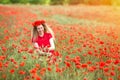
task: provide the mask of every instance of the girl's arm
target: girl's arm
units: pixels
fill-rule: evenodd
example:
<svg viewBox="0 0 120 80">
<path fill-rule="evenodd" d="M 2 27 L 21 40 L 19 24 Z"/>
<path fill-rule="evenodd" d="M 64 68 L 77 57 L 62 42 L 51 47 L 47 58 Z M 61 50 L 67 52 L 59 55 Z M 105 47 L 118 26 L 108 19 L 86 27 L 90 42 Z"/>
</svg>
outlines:
<svg viewBox="0 0 120 80">
<path fill-rule="evenodd" d="M 33 43 L 34 48 L 38 49 L 39 47 L 38 43 L 34 42 L 36 43 Z"/>
<path fill-rule="evenodd" d="M 51 50 L 54 50 L 55 48 L 54 39 L 52 38 L 50 38 L 49 42 L 50 40 L 50 47 L 47 49 Z"/>
</svg>

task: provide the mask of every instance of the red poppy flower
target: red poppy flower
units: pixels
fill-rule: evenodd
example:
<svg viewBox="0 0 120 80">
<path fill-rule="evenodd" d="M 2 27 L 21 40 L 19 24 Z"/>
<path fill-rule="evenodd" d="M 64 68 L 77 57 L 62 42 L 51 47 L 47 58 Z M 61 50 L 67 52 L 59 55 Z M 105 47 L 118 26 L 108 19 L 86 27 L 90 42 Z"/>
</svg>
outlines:
<svg viewBox="0 0 120 80">
<path fill-rule="evenodd" d="M 120 63 L 120 60 L 116 59 L 114 62 L 115 65 L 116 63 L 116 65 Z"/>
<path fill-rule="evenodd" d="M 110 80 L 114 80 L 111 78 L 107 79 Z"/>
<path fill-rule="evenodd" d="M 109 64 L 113 61 L 111 60 L 107 60 L 106 63 Z"/>
<path fill-rule="evenodd" d="M 12 74 L 16 71 L 13 69 L 11 69 L 10 72 Z"/>
<path fill-rule="evenodd" d="M 105 62 L 100 62 L 99 64 L 100 68 L 102 68 L 106 65 Z"/>
<path fill-rule="evenodd" d="M 7 56 L 0 56 L 0 60 L 4 60 L 6 57 Z"/>
<path fill-rule="evenodd" d="M 80 65 L 76 65 L 76 68 L 79 69 L 82 67 Z"/>
<path fill-rule="evenodd" d="M 21 70 L 20 69 L 19 74 L 24 75 L 25 73 L 25 71 Z"/>
<path fill-rule="evenodd" d="M 82 79 L 85 80 L 89 80 L 86 78 Z"/>
<path fill-rule="evenodd" d="M 39 64 L 35 64 L 36 68 L 40 68 L 40 65 Z"/>
<path fill-rule="evenodd" d="M 37 71 L 34 67 L 31 71 L 30 69 L 30 73 L 35 74 Z"/>
<path fill-rule="evenodd" d="M 107 72 L 109 71 L 109 68 L 104 68 L 104 71 Z"/>
<path fill-rule="evenodd" d="M 43 68 L 39 71 L 46 72 L 46 68 Z"/>
<path fill-rule="evenodd" d="M 42 68 L 40 71 L 40 74 L 43 76 L 45 74 L 46 70 L 46 68 Z"/>
<path fill-rule="evenodd" d="M 48 69 L 47 67 L 48 71 L 52 71 L 52 70 L 49 66 Z"/>
<path fill-rule="evenodd" d="M 33 23 L 31 24 L 35 27 L 39 25 L 44 24 L 46 22 L 43 20 L 38 20 Z"/>
<path fill-rule="evenodd" d="M 6 52 L 7 50 L 7 48 L 3 46 L 0 48 L 4 51 L 2 52 Z"/>
<path fill-rule="evenodd" d="M 57 50 L 55 53 L 54 51 L 54 56 L 59 56 L 60 54 Z"/>
<path fill-rule="evenodd" d="M 88 65 L 86 64 L 82 64 L 82 68 L 87 68 Z"/>
<path fill-rule="evenodd" d="M 0 63 L 0 68 L 1 68 L 3 64 L 2 63 L 1 61 Z"/>
<path fill-rule="evenodd" d="M 61 69 L 57 67 L 56 68 L 56 72 L 61 72 Z"/>
<path fill-rule="evenodd" d="M 104 44 L 104 42 L 102 41 L 98 42 L 101 44 Z"/>
<path fill-rule="evenodd" d="M 92 52 L 90 51 L 87 52 L 89 53 L 87 54 L 92 55 Z"/>
<path fill-rule="evenodd" d="M 33 54 L 34 51 L 31 49 L 28 51 L 28 53 Z"/>
<path fill-rule="evenodd" d="M 22 56 L 23 59 L 27 59 L 27 57 L 26 56 Z"/>
<path fill-rule="evenodd" d="M 25 62 L 21 62 L 20 65 L 20 66 L 24 66 L 25 64 Z"/>
<path fill-rule="evenodd" d="M 66 66 L 69 67 L 71 66 L 70 62 L 65 62 Z"/>
<path fill-rule="evenodd" d="M 87 69 L 91 72 L 93 72 L 95 70 L 94 67 L 95 66 L 92 66 Z"/>
<path fill-rule="evenodd" d="M 112 70 L 110 73 L 111 76 L 114 76 L 115 74 L 114 70 L 113 72 Z"/>
<path fill-rule="evenodd" d="M 36 80 L 40 80 L 42 79 L 38 76 L 36 76 Z"/>
<path fill-rule="evenodd" d="M 102 78 L 98 78 L 98 80 L 102 80 Z"/>
<path fill-rule="evenodd" d="M 2 77 L 3 78 L 5 79 L 6 78 L 6 74 L 3 74 Z"/>
</svg>

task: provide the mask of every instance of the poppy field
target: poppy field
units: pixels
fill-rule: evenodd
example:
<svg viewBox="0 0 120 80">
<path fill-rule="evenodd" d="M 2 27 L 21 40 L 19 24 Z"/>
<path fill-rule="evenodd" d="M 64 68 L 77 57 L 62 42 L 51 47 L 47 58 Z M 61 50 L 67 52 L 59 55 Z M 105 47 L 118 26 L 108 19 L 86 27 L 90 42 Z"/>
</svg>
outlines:
<svg viewBox="0 0 120 80">
<path fill-rule="evenodd" d="M 120 24 L 120 7 L 114 6 L 90 6 L 86 5 L 70 6 L 53 6 L 27 5 L 21 5 L 17 4 L 19 5 L 0 5 L 0 80 L 120 80 Z M 54 32 L 55 38 L 55 45 L 56 47 L 54 55 L 50 61 L 49 62 L 49 57 L 45 56 L 40 56 L 40 57 L 36 54 L 35 53 L 31 39 L 32 22 L 40 19 L 44 19 L 49 26 L 51 27 Z"/>
</svg>

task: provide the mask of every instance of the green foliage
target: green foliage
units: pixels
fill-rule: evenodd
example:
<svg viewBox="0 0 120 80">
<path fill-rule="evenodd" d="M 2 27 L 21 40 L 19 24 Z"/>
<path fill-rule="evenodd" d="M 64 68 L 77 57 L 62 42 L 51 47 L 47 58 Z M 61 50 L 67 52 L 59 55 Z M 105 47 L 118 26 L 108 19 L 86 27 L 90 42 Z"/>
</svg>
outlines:
<svg viewBox="0 0 120 80">
<path fill-rule="evenodd" d="M 48 5 L 50 4 L 51 0 L 46 0 L 45 4 Z"/>
<path fill-rule="evenodd" d="M 19 3 L 21 1 L 19 0 L 10 0 L 12 4 L 13 3 Z"/>
<path fill-rule="evenodd" d="M 45 4 L 45 0 L 30 0 L 28 1 L 32 4 Z"/>
<path fill-rule="evenodd" d="M 0 3 L 5 4 L 11 3 L 11 1 L 9 0 L 0 0 Z"/>
<path fill-rule="evenodd" d="M 29 3 L 29 0 L 20 0 L 19 3 L 24 3 L 22 4 Z"/>
<path fill-rule="evenodd" d="M 69 4 L 76 5 L 74 4 L 79 4 L 81 0 L 69 0 Z"/>
<path fill-rule="evenodd" d="M 51 5 L 65 5 L 63 4 L 67 5 L 65 4 L 70 5 L 83 4 L 96 5 L 120 5 L 120 0 L 98 0 L 100 1 L 96 0 L 0 0 L 0 3 L 5 4 L 14 3 L 12 4 L 19 3 L 26 4 L 27 3 L 34 4 L 38 4 Z"/>
<path fill-rule="evenodd" d="M 54 5 L 58 5 L 56 4 L 61 5 L 64 3 L 64 0 L 51 0 L 50 4 Z"/>
</svg>

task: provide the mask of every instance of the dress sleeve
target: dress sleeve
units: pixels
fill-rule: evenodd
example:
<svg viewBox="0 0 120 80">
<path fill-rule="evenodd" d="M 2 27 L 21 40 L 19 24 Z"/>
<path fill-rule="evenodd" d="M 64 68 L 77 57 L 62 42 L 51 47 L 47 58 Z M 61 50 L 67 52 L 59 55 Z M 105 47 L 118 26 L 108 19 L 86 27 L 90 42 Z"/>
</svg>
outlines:
<svg viewBox="0 0 120 80">
<path fill-rule="evenodd" d="M 49 39 L 53 37 L 52 36 L 49 32 L 48 37 Z"/>
</svg>

